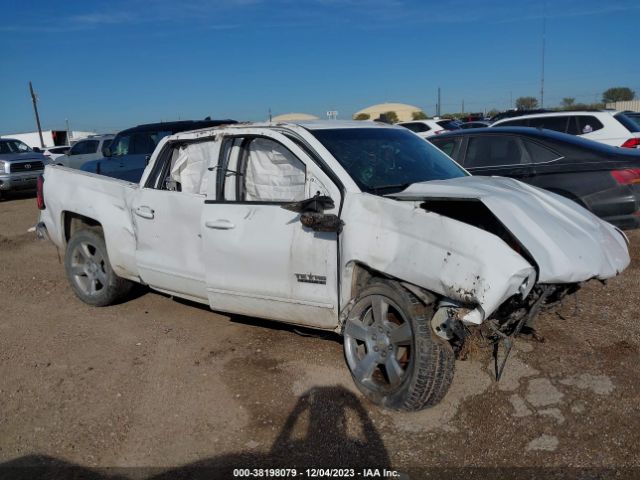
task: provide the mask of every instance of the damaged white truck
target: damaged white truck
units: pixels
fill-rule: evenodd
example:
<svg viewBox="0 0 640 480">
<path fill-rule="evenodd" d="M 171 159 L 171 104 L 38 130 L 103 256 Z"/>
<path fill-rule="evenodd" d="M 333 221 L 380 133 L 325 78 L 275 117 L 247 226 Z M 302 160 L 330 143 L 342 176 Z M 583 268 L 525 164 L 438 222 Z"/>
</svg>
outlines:
<svg viewBox="0 0 640 480">
<path fill-rule="evenodd" d="M 584 281 L 610 279 L 629 265 L 628 243 L 623 233 L 567 199 L 506 178 L 473 177 L 442 152 L 404 128 L 371 123 L 336 121 L 293 124 L 241 124 L 176 134 L 161 141 L 149 161 L 139 185 L 63 167 L 47 166 L 37 194 L 42 217 L 37 229 L 65 252 L 64 264 L 71 287 L 82 301 L 100 307 L 123 300 L 135 281 L 157 290 L 209 305 L 213 309 L 342 333 L 346 363 L 358 388 L 372 401 L 391 409 L 416 410 L 439 403 L 453 379 L 455 358 L 472 330 L 483 328 L 493 340 L 507 342 L 527 324 L 531 326 L 539 310 L 576 291 Z"/>
</svg>

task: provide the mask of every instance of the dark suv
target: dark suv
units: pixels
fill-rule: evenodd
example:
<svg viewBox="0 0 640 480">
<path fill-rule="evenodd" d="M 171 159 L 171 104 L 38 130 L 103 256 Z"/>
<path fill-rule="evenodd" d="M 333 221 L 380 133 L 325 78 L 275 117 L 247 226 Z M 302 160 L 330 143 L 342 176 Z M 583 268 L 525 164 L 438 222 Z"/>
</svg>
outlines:
<svg viewBox="0 0 640 480">
<path fill-rule="evenodd" d="M 113 140 L 110 147 L 103 150 L 105 158 L 87 162 L 82 165 L 81 170 L 97 173 L 116 178 L 133 182 L 139 182 L 148 161 L 156 146 L 162 138 L 180 132 L 212 127 L 227 124 L 238 123 L 233 120 L 214 120 L 206 119 L 198 121 L 188 121 L 166 122 L 141 125 L 119 132 Z"/>
</svg>

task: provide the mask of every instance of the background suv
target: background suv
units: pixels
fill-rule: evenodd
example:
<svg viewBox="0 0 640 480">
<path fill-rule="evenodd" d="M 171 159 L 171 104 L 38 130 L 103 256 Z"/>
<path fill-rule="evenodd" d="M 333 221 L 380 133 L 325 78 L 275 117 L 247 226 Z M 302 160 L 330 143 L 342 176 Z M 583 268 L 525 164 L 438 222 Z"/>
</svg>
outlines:
<svg viewBox="0 0 640 480">
<path fill-rule="evenodd" d="M 592 140 L 614 146 L 633 148 L 640 148 L 640 127 L 631 119 L 626 117 L 624 113 L 616 111 L 559 111 L 527 115 L 497 121 L 490 126 L 495 127 L 517 126 L 542 128 L 580 136 Z"/>
<path fill-rule="evenodd" d="M 74 144 L 66 155 L 57 158 L 54 163 L 56 164 L 78 169 L 86 162 L 104 157 L 104 149 L 109 147 L 114 137 L 111 133 L 107 135 L 93 135 L 80 140 Z"/>
<path fill-rule="evenodd" d="M 189 121 L 165 122 L 141 125 L 119 132 L 113 140 L 110 147 L 104 149 L 104 158 L 97 159 L 86 163 L 82 166 L 82 170 L 133 182 L 139 181 L 150 157 L 159 141 L 166 136 L 185 131 L 236 123 L 234 120 L 212 120 L 208 118 L 204 120 Z"/>
</svg>

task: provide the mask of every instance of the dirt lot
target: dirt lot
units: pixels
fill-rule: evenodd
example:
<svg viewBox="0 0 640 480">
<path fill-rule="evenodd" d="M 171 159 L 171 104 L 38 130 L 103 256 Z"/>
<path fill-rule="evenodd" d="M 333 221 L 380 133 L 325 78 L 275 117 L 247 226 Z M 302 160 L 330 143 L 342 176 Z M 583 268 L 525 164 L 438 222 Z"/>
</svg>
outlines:
<svg viewBox="0 0 640 480">
<path fill-rule="evenodd" d="M 388 413 L 370 404 L 355 390 L 344 363 L 340 338 L 303 336 L 292 328 L 254 319 L 229 316 L 151 292 L 143 292 L 129 302 L 109 308 L 91 308 L 76 299 L 67 284 L 56 248 L 26 232 L 38 219 L 34 199 L 26 196 L 0 201 L 0 463 L 0 475 L 35 477 L 35 469 L 6 470 L 9 466 L 66 465 L 89 478 L 197 478 L 232 478 L 231 467 L 387 467 L 421 478 L 444 471 L 429 468 L 451 467 L 448 473 L 460 473 L 459 467 L 506 468 L 503 473 L 513 474 L 511 467 L 547 467 L 547 474 L 600 475 L 602 470 L 552 469 L 556 467 L 623 468 L 640 466 L 639 372 L 640 232 L 630 233 L 634 258 L 631 268 L 605 286 L 593 281 L 555 313 L 546 313 L 538 323 L 546 343 L 520 341 L 500 384 L 491 380 L 489 350 L 478 350 L 469 361 L 458 362 L 455 382 L 444 402 L 436 408 L 413 414 Z M 464 471 L 464 479 L 475 473 L 485 475 L 487 470 Z M 156 468 L 112 470 L 115 466 Z"/>
</svg>

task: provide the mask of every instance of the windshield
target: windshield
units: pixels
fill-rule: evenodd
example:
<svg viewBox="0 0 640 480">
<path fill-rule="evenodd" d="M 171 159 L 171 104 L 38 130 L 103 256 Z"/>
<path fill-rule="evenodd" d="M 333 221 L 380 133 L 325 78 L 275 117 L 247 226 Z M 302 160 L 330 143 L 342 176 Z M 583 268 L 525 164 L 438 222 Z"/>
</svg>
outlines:
<svg viewBox="0 0 640 480">
<path fill-rule="evenodd" d="M 324 129 L 312 131 L 313 135 L 322 143 L 345 169 L 362 191 L 377 194 L 395 193 L 402 190 L 412 183 L 461 177 L 468 175 L 463 169 L 438 149 L 408 130 L 396 128 L 350 128 L 348 129 Z"/>
<path fill-rule="evenodd" d="M 0 154 L 22 153 L 27 152 L 31 152 L 32 150 L 31 148 L 21 141 L 17 140 L 2 140 L 0 143 Z"/>
</svg>

